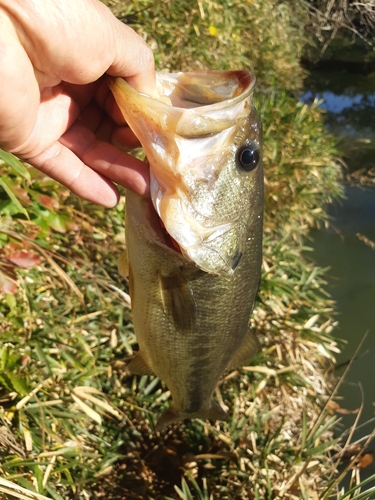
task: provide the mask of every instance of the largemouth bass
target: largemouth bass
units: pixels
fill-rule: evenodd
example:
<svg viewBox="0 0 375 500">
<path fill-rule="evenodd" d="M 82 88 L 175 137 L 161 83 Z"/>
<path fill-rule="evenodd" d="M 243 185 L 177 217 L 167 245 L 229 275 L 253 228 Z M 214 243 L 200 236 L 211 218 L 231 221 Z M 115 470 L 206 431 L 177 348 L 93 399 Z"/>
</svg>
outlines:
<svg viewBox="0 0 375 500">
<path fill-rule="evenodd" d="M 188 418 L 227 420 L 229 415 L 213 400 L 214 390 L 222 374 L 247 362 L 257 352 L 257 342 L 248 325 L 259 285 L 261 262 L 263 199 L 263 177 L 261 157 L 261 126 L 252 102 L 255 78 L 247 71 L 199 71 L 190 73 L 157 74 L 163 98 L 159 101 L 138 93 L 122 79 L 112 81 L 111 89 L 125 119 L 143 146 L 150 166 L 151 184 L 151 199 L 143 198 L 130 192 L 126 192 L 126 221 L 127 265 L 122 261 L 119 271 L 128 276 L 134 327 L 140 349 L 129 365 L 130 371 L 135 374 L 154 374 L 166 383 L 172 395 L 171 406 L 162 414 L 156 426 L 160 430 L 172 423 Z"/>
</svg>

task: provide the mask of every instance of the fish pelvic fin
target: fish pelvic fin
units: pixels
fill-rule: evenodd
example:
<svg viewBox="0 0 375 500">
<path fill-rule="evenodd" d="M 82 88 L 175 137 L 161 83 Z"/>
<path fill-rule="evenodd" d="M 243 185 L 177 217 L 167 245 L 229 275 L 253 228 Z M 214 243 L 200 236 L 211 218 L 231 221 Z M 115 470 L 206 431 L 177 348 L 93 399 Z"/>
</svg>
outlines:
<svg viewBox="0 0 375 500">
<path fill-rule="evenodd" d="M 130 362 L 127 366 L 131 373 L 135 375 L 155 375 L 154 371 L 152 369 L 147 363 L 140 352 L 138 352 L 135 356 Z"/>
<path fill-rule="evenodd" d="M 232 370 L 236 369 L 244 365 L 250 361 L 259 351 L 259 344 L 256 335 L 252 329 L 248 328 L 246 335 L 243 341 L 239 347 L 235 352 L 231 360 L 228 365 L 227 369 Z"/>
<path fill-rule="evenodd" d="M 182 411 L 178 411 L 173 407 L 173 403 L 167 410 L 166 409 L 159 419 L 155 427 L 156 431 L 163 431 L 167 427 L 172 424 L 186 419 L 199 418 L 206 420 L 210 420 L 215 421 L 219 420 L 224 421 L 229 421 L 229 416 L 226 412 L 216 401 L 212 400 L 211 405 L 209 408 L 198 410 L 197 412 L 191 413 L 186 412 Z"/>
</svg>

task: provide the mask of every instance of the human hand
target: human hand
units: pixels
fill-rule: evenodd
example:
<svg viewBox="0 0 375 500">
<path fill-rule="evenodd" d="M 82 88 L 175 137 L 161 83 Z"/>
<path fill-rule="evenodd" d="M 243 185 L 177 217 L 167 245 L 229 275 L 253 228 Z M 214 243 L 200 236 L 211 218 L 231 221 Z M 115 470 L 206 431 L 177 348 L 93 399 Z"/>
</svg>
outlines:
<svg viewBox="0 0 375 500">
<path fill-rule="evenodd" d="M 114 146 L 111 141 L 131 148 L 137 145 L 137 140 L 126 125 L 108 87 L 108 75 L 123 77 L 140 92 L 156 96 L 154 63 L 152 53 L 143 40 L 130 28 L 122 23 L 98 0 L 15 0 L 0 0 L 0 147 L 16 155 L 63 184 L 80 197 L 110 208 L 117 203 L 119 195 L 114 181 L 141 195 L 148 195 L 149 173 L 145 164 Z"/>
</svg>

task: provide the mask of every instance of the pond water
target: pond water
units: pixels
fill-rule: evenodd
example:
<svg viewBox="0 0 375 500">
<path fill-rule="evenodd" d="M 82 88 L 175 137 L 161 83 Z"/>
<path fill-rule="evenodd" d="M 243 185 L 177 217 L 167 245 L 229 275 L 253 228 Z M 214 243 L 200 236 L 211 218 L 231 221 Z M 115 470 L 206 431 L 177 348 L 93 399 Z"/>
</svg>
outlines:
<svg viewBox="0 0 375 500">
<path fill-rule="evenodd" d="M 367 185 L 345 181 L 345 198 L 329 207 L 329 213 L 332 218 L 330 229 L 312 231 L 310 245 L 313 249 L 313 253 L 308 255 L 321 267 L 330 267 L 327 276 L 328 290 L 337 304 L 338 318 L 340 325 L 335 334 L 346 341 L 346 345 L 337 360 L 338 364 L 343 363 L 351 358 L 366 331 L 367 335 L 358 357 L 353 363 L 351 369 L 339 391 L 341 407 L 351 410 L 357 409 L 363 404 L 359 430 L 355 433 L 352 441 L 368 435 L 375 427 L 375 224 L 375 94 L 374 76 L 354 75 L 344 73 L 313 72 L 305 83 L 305 92 L 301 99 L 306 102 L 312 102 L 315 98 L 322 99 L 320 106 L 326 111 L 326 120 L 327 128 L 340 139 L 340 145 L 347 167 L 344 171 L 344 177 L 362 168 L 362 174 L 367 174 Z M 355 415 L 349 415 L 342 418 L 342 430 L 347 429 L 354 423 Z M 375 464 L 364 470 L 363 478 L 375 473 Z M 373 442 L 369 449 L 374 448 Z"/>
</svg>

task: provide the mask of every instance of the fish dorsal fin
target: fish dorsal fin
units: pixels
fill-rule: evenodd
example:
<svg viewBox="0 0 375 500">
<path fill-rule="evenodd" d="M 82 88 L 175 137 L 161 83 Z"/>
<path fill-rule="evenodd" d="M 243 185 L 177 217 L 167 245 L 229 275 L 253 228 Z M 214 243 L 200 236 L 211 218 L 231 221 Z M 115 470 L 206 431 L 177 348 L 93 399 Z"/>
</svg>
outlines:
<svg viewBox="0 0 375 500">
<path fill-rule="evenodd" d="M 259 349 L 259 344 L 257 338 L 252 329 L 248 328 L 246 335 L 243 341 L 239 347 L 234 354 L 228 366 L 228 370 L 232 370 L 240 367 L 247 363 L 258 353 Z"/>
<path fill-rule="evenodd" d="M 152 370 L 144 359 L 141 353 L 141 352 L 138 351 L 135 356 L 130 362 L 127 367 L 133 375 L 155 375 L 154 371 Z"/>
<path fill-rule="evenodd" d="M 120 275 L 126 278 L 129 276 L 129 264 L 127 250 L 124 250 L 121 254 L 119 258 L 118 264 L 118 268 Z"/>
<path fill-rule="evenodd" d="M 180 270 L 168 276 L 159 275 L 159 282 L 162 301 L 164 311 L 167 316 L 172 316 L 176 330 L 183 332 L 189 331 L 194 328 L 196 321 L 196 305 L 192 291 L 187 281 L 182 272 Z"/>
</svg>

